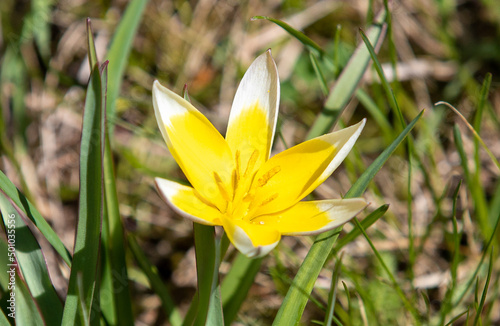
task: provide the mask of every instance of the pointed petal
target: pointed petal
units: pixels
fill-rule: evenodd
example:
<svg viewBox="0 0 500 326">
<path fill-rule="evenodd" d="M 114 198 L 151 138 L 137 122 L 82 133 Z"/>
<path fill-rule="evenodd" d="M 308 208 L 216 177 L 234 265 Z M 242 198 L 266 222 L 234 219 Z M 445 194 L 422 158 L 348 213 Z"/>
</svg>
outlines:
<svg viewBox="0 0 500 326">
<path fill-rule="evenodd" d="M 234 163 L 231 151 L 225 140 L 210 122 L 188 102 L 176 94 L 161 85 L 155 80 L 153 87 L 153 104 L 158 125 L 171 153 L 192 185 L 200 195 L 220 208 L 224 207 L 225 203 L 220 188 L 231 189 L 231 179 Z"/>
<path fill-rule="evenodd" d="M 254 206 L 252 215 L 256 216 L 280 211 L 288 208 L 302 199 L 329 177 L 345 158 L 358 138 L 365 123 L 365 118 L 360 123 L 333 133 L 327 134 L 302 143 L 276 155 L 266 162 L 256 174 L 253 185 L 255 193 L 252 201 Z"/>
<path fill-rule="evenodd" d="M 279 103 L 279 96 L 280 88 L 277 69 L 269 49 L 254 61 L 245 74 L 237 90 L 232 106 L 226 135 L 226 139 L 234 155 L 238 155 L 239 174 L 243 175 L 247 169 L 247 174 L 252 175 L 269 157 L 275 130 Z"/>
<path fill-rule="evenodd" d="M 281 237 L 280 233 L 276 229 L 242 220 L 236 220 L 224 217 L 222 219 L 222 224 L 231 242 L 239 251 L 248 257 L 253 258 L 261 257 L 265 255 L 275 248 Z"/>
<path fill-rule="evenodd" d="M 284 211 L 272 214 L 260 216 L 254 219 L 254 221 L 278 230 L 282 235 L 308 235 L 317 234 L 337 227 L 347 222 L 363 210 L 369 204 L 362 198 L 355 198 L 351 199 L 341 199 L 314 201 L 303 201 L 296 204 L 290 208 Z"/>
<path fill-rule="evenodd" d="M 170 206 L 180 215 L 200 224 L 211 225 L 220 225 L 220 219 L 221 215 L 218 209 L 203 200 L 192 187 L 185 186 L 169 180 L 159 178 L 155 178 L 155 182 L 158 190 Z"/>
</svg>

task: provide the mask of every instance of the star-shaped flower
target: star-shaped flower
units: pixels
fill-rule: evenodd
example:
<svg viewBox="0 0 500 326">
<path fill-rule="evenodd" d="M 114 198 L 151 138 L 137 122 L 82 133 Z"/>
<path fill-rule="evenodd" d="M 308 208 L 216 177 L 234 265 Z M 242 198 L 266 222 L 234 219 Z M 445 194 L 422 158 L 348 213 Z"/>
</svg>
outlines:
<svg viewBox="0 0 500 326">
<path fill-rule="evenodd" d="M 153 87 L 153 104 L 158 125 L 171 153 L 192 186 L 187 186 L 166 179 L 156 178 L 156 185 L 168 203 L 181 215 L 197 223 L 222 226 L 235 247 L 248 257 L 260 257 L 271 251 L 278 243 L 282 235 L 308 235 L 320 233 L 337 227 L 347 222 L 368 205 L 363 198 L 300 201 L 327 179 L 345 158 L 359 136 L 366 120 L 353 126 L 306 141 L 269 158 L 275 131 L 278 111 L 280 87 L 276 65 L 269 50 L 256 59 L 245 74 L 237 90 L 230 114 L 226 137 L 222 136 L 205 116 L 184 99 L 155 81 Z"/>
</svg>

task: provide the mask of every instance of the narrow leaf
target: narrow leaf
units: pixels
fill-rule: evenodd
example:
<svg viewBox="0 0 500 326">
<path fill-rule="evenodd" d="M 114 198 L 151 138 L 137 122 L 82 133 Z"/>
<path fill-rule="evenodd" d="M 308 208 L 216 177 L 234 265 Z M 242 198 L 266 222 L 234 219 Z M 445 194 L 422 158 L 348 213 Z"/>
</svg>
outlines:
<svg viewBox="0 0 500 326">
<path fill-rule="evenodd" d="M 132 42 L 138 28 L 147 0 L 133 0 L 130 1 L 113 37 L 111 45 L 106 58 L 111 63 L 109 66 L 109 84 L 107 96 L 107 112 L 109 133 L 112 134 L 115 119 L 116 103 L 120 90 L 125 69 L 132 46 Z"/>
<path fill-rule="evenodd" d="M 129 247 L 134 257 L 142 271 L 145 273 L 150 283 L 152 289 L 159 297 L 162 303 L 162 306 L 169 321 L 172 326 L 180 326 L 182 322 L 179 311 L 175 308 L 175 304 L 172 298 L 159 275 L 158 276 L 158 271 L 154 265 L 149 261 L 138 244 L 136 239 L 132 235 L 128 235 L 128 241 Z"/>
<path fill-rule="evenodd" d="M 104 133 L 102 117 L 103 104 L 102 82 L 98 67 L 96 65 L 92 72 L 87 92 L 83 122 L 80 156 L 80 189 L 78 223 L 76 233 L 73 265 L 71 271 L 67 296 L 64 308 L 63 325 L 74 325 L 85 324 L 84 316 L 88 314 L 90 323 L 94 325 L 99 323 L 98 304 L 95 299 L 98 292 L 96 287 L 99 278 L 98 271 L 98 265 L 101 226 L 103 209 L 102 204 L 103 191 L 102 182 L 102 169 L 103 137 Z M 79 277 L 81 281 L 81 287 L 77 286 Z"/>
<path fill-rule="evenodd" d="M 71 255 L 58 236 L 34 206 L 16 187 L 1 170 L 0 173 L 0 188 L 13 202 L 34 224 L 38 228 L 42 234 L 64 260 L 67 265 L 71 267 Z"/>
<path fill-rule="evenodd" d="M 223 325 L 222 306 L 220 299 L 220 289 L 218 279 L 218 271 L 220 258 L 218 252 L 221 249 L 215 237 L 215 230 L 213 226 L 209 226 L 193 223 L 194 227 L 196 257 L 198 284 L 198 304 L 197 315 L 193 325 L 199 326 L 208 324 L 215 325 Z"/>
<path fill-rule="evenodd" d="M 250 289 L 254 282 L 255 277 L 260 269 L 263 258 L 255 259 L 251 259 L 240 253 L 239 253 L 233 262 L 230 270 L 224 279 L 221 286 L 222 300 L 224 315 L 224 322 L 226 325 L 230 325 L 236 316 Z"/>
<path fill-rule="evenodd" d="M 316 120 L 314 124 L 307 135 L 307 139 L 311 139 L 328 132 L 334 124 L 334 123 L 355 92 L 356 88 L 365 72 L 370 60 L 370 55 L 364 43 L 360 43 L 351 57 L 347 65 L 342 72 L 332 89 L 325 103 L 323 110 Z M 368 29 L 367 33 L 368 37 L 373 44 L 381 44 L 385 33 L 385 30 L 383 22 L 386 15 L 386 11 L 382 10 L 377 17 L 373 25 Z"/>
<path fill-rule="evenodd" d="M 282 28 L 287 32 L 298 40 L 303 44 L 310 50 L 315 53 L 319 55 L 324 55 L 324 50 L 320 46 L 308 37 L 303 33 L 295 29 L 291 26 L 283 21 L 269 17 L 265 16 L 255 16 L 250 19 L 253 21 L 263 19 L 267 20 L 274 23 Z"/>
<path fill-rule="evenodd" d="M 0 193 L 0 208 L 8 242 L 15 250 L 15 256 L 9 251 L 9 258 L 12 270 L 16 267 L 16 261 L 31 295 L 36 302 L 46 323 L 50 325 L 56 325 L 61 323 L 63 306 L 51 282 L 44 257 L 37 241 L 18 213 L 3 194 Z"/>
</svg>

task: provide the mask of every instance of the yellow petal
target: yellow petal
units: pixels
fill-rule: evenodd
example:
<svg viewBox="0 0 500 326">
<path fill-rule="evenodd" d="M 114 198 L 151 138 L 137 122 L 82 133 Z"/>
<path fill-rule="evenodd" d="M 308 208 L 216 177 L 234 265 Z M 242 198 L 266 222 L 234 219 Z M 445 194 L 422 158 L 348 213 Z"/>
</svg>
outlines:
<svg viewBox="0 0 500 326">
<path fill-rule="evenodd" d="M 352 199 L 343 199 L 300 202 L 288 209 L 284 211 L 272 214 L 256 217 L 253 222 L 262 224 L 277 229 L 282 235 L 306 235 L 317 234 L 337 227 L 347 222 L 364 209 L 368 204 L 363 198 L 354 198 Z"/>
<path fill-rule="evenodd" d="M 203 200 L 192 187 L 185 186 L 169 180 L 159 178 L 155 178 L 156 185 L 159 191 L 165 199 L 176 212 L 182 216 L 188 218 L 194 222 L 207 225 L 220 225 L 220 219 L 221 215 L 218 209 Z"/>
<path fill-rule="evenodd" d="M 269 50 L 254 61 L 245 74 L 237 90 L 231 110 L 226 138 L 230 148 L 238 161 L 239 174 L 252 175 L 269 157 L 274 135 L 279 102 L 279 91 L 280 87 L 276 65 Z"/>
<path fill-rule="evenodd" d="M 350 127 L 306 141 L 274 156 L 264 164 L 255 176 L 253 186 L 252 211 L 251 215 L 256 216 L 277 212 L 288 208 L 298 202 L 312 191 L 331 175 L 333 171 L 337 168 L 347 155 L 358 138 L 365 123 L 365 119 L 359 123 Z"/>
<path fill-rule="evenodd" d="M 221 209 L 226 205 L 223 191 L 231 192 L 231 179 L 234 163 L 231 151 L 223 137 L 207 119 L 187 101 L 155 81 L 153 88 L 153 101 L 157 122 L 171 153 L 192 185 L 200 195 Z"/>
<path fill-rule="evenodd" d="M 222 217 L 222 224 L 227 235 L 230 241 L 239 251 L 248 257 L 253 258 L 262 257 L 271 251 L 278 243 L 281 237 L 280 233 L 275 229 L 264 225 L 256 224 L 242 220 L 237 220 L 225 217 Z"/>
</svg>

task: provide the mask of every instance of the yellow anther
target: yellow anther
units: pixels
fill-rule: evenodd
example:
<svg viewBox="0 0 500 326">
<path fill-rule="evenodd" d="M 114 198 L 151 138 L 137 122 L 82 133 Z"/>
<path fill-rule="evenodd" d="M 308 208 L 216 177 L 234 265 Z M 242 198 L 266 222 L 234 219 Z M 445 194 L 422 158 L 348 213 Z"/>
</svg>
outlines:
<svg viewBox="0 0 500 326">
<path fill-rule="evenodd" d="M 238 150 L 236 150 L 235 157 L 235 164 L 236 166 L 235 168 L 237 179 L 238 182 L 240 179 L 240 151 Z"/>
<path fill-rule="evenodd" d="M 247 165 L 246 169 L 244 173 L 244 177 L 246 177 L 250 174 L 249 173 L 253 172 L 253 169 L 257 161 L 259 155 L 259 151 L 258 150 L 254 150 L 251 155 L 247 164 Z"/>
<path fill-rule="evenodd" d="M 281 167 L 280 166 L 276 166 L 274 167 L 257 180 L 257 187 L 261 187 L 265 185 L 271 178 L 281 171 Z"/>
<path fill-rule="evenodd" d="M 261 206 L 263 206 L 271 202 L 277 198 L 278 197 L 278 193 L 276 193 L 274 194 L 263 201 L 260 205 Z"/>
<path fill-rule="evenodd" d="M 231 180 L 232 178 L 233 195 L 233 201 L 235 196 L 238 185 L 238 175 L 237 170 L 233 170 L 232 173 Z"/>
<path fill-rule="evenodd" d="M 216 182 L 218 188 L 223 198 L 226 202 L 228 202 L 230 201 L 230 197 L 226 189 L 225 188 L 223 183 L 220 177 L 217 172 L 213 172 L 213 175 Z"/>
</svg>

